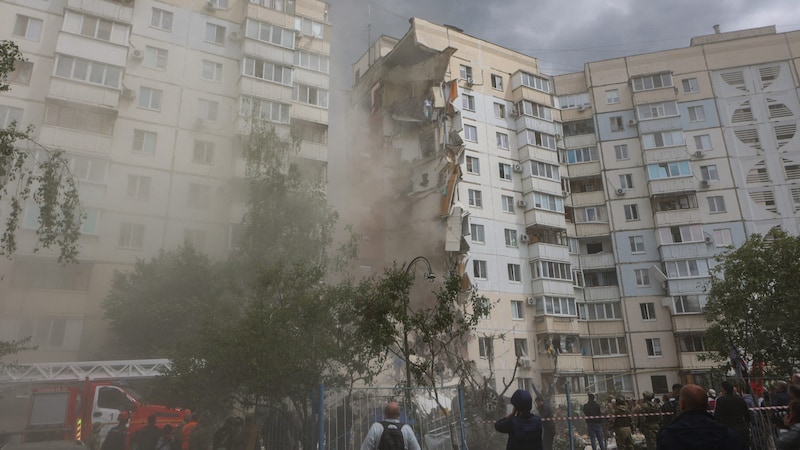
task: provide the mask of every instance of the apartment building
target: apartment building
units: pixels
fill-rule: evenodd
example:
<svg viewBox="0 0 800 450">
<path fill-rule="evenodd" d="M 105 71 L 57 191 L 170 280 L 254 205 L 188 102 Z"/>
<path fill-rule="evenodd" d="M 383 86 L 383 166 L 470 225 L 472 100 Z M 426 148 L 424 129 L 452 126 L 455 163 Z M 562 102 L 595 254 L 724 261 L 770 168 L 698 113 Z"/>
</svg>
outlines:
<svg viewBox="0 0 800 450">
<path fill-rule="evenodd" d="M 59 0 L 44 2 L 5 0 L 0 2 L 2 38 L 16 41 L 27 60 L 11 75 L 12 90 L 0 96 L 0 127 L 12 122 L 35 125 L 35 140 L 46 147 L 66 150 L 87 217 L 82 227 L 80 264 L 60 266 L 50 252 L 31 253 L 31 242 L 39 211 L 31 204 L 26 209 L 19 252 L 11 260 L 0 259 L 0 341 L 32 336 L 37 350 L 19 355 L 22 362 L 91 360 L 116 356 L 103 352 L 106 334 L 101 306 L 115 271 L 129 270 L 138 259 L 147 259 L 187 241 L 214 257 L 223 257 L 234 244 L 243 211 L 245 162 L 239 151 L 251 118 L 268 120 L 283 135 L 302 138 L 295 161 L 304 171 L 326 175 L 330 37 L 326 3 L 316 0 L 187 1 L 123 0 Z"/>
<path fill-rule="evenodd" d="M 499 390 L 513 379 L 518 387 L 580 392 L 667 393 L 674 382 L 708 384 L 711 363 L 698 358 L 705 350 L 705 289 L 716 255 L 729 246 L 739 246 L 751 232 L 766 233 L 776 225 L 793 234 L 799 233 L 800 184 L 798 143 L 800 32 L 777 33 L 773 26 L 697 37 L 685 48 L 586 63 L 584 71 L 552 77 L 539 73 L 536 59 L 465 34 L 455 27 L 438 25 L 416 18 L 402 39 L 380 38 L 353 67 L 354 84 L 348 121 L 364 130 L 348 144 L 354 191 L 371 193 L 361 201 L 365 219 L 359 229 L 370 238 L 361 258 L 366 269 L 423 255 L 443 269 L 455 269 L 494 304 L 494 310 L 481 323 L 465 351 Z"/>
</svg>

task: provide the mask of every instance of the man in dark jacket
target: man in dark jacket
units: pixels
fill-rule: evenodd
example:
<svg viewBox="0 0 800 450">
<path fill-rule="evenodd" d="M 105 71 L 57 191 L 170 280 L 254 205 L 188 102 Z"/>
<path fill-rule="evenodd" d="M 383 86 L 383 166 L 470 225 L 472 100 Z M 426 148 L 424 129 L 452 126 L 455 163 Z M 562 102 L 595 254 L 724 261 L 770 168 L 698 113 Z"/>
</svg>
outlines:
<svg viewBox="0 0 800 450">
<path fill-rule="evenodd" d="M 513 406 L 511 414 L 499 420 L 495 424 L 496 431 L 509 435 L 506 447 L 506 450 L 542 450 L 542 423 L 541 418 L 531 413 L 532 405 L 532 397 L 526 390 L 518 390 L 511 396 L 511 402 Z"/>
<path fill-rule="evenodd" d="M 613 427 L 615 435 L 615 440 L 618 450 L 634 450 L 634 444 L 632 436 L 632 421 L 631 412 L 628 406 L 627 400 L 623 395 L 617 398 L 614 409 Z"/>
<path fill-rule="evenodd" d="M 542 441 L 542 448 L 545 450 L 552 450 L 556 429 L 553 410 L 550 406 L 545 398 L 541 396 L 537 396 L 536 403 L 537 410 L 542 419 L 542 426 L 543 430 Z"/>
<path fill-rule="evenodd" d="M 129 413 L 126 411 L 120 411 L 118 418 L 118 425 L 110 429 L 103 442 L 100 450 L 125 450 L 126 446 L 127 426 L 129 419 Z"/>
<path fill-rule="evenodd" d="M 588 397 L 588 401 L 582 408 L 584 416 L 588 417 L 586 421 L 588 432 L 593 450 L 597 450 L 598 446 L 596 442 L 599 442 L 599 446 L 600 450 L 606 450 L 605 440 L 603 432 L 603 419 L 598 417 L 603 415 L 600 405 L 595 400 L 595 395 L 589 392 Z"/>
<path fill-rule="evenodd" d="M 751 417 L 749 409 L 744 399 L 734 394 L 734 385 L 728 380 L 722 382 L 723 395 L 717 398 L 714 413 L 714 418 L 736 432 L 745 445 L 749 447 L 750 437 L 750 427 Z"/>
<path fill-rule="evenodd" d="M 157 419 L 157 415 L 150 415 L 147 420 L 147 424 L 140 430 L 131 437 L 131 447 L 136 450 L 154 450 L 158 441 L 162 434 L 162 432 L 156 425 Z"/>
<path fill-rule="evenodd" d="M 659 432 L 657 446 L 658 450 L 746 450 L 745 445 L 734 432 L 721 423 L 717 421 L 707 412 L 708 406 L 707 394 L 704 389 L 699 386 L 691 384 L 685 386 L 680 390 L 679 401 L 681 412 L 676 418 Z"/>
</svg>

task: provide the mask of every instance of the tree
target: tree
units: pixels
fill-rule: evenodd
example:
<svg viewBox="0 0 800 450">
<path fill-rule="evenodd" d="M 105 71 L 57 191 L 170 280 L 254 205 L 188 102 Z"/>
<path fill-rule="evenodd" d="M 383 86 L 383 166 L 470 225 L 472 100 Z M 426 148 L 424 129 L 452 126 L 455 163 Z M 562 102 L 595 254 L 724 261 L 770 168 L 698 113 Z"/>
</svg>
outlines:
<svg viewBox="0 0 800 450">
<path fill-rule="evenodd" d="M 727 250 L 716 258 L 717 265 L 712 271 L 708 301 L 705 310 L 709 325 L 706 338 L 713 351 L 712 357 L 718 360 L 733 359 L 738 365 L 739 351 L 742 357 L 765 363 L 766 369 L 776 375 L 784 376 L 800 367 L 800 324 L 795 317 L 794 310 L 800 303 L 800 238 L 789 235 L 779 229 L 774 229 L 764 236 L 753 233 L 740 248 Z"/>
<path fill-rule="evenodd" d="M 32 126 L 22 130 L 13 121 L 7 129 L 0 129 L 0 200 L 9 203 L 8 215 L 0 241 L 0 255 L 12 255 L 18 248 L 17 233 L 24 208 L 31 202 L 38 210 L 38 224 L 34 252 L 40 248 L 59 248 L 59 262 L 74 262 L 78 255 L 78 243 L 83 212 L 79 200 L 77 189 L 68 167 L 68 163 L 62 150 L 50 150 L 36 143 L 32 137 Z M 24 59 L 15 43 L 0 40 L 0 92 L 9 91 L 8 77 Z"/>
</svg>

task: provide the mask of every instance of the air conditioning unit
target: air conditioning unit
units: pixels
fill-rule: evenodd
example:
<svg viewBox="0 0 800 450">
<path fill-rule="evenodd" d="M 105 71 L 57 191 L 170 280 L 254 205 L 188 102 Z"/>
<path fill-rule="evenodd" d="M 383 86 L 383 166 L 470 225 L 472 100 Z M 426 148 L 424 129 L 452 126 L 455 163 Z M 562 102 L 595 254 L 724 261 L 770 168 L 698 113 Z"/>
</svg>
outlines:
<svg viewBox="0 0 800 450">
<path fill-rule="evenodd" d="M 527 243 L 529 240 L 529 238 L 527 234 L 521 234 L 519 237 L 520 241 L 523 243 Z"/>
<path fill-rule="evenodd" d="M 703 152 L 701 150 L 697 150 L 696 152 L 695 150 L 694 156 L 697 158 L 703 158 Z"/>
<path fill-rule="evenodd" d="M 560 134 L 556 134 L 555 137 L 558 140 L 562 140 L 563 138 L 564 137 Z"/>
<path fill-rule="evenodd" d="M 704 180 L 706 179 L 702 180 L 701 179 L 700 186 L 704 188 L 708 188 L 710 185 L 709 180 Z"/>
<path fill-rule="evenodd" d="M 529 297 L 528 299 L 527 297 L 526 304 L 529 306 L 534 306 L 536 305 L 536 301 L 534 297 Z"/>
<path fill-rule="evenodd" d="M 134 99 L 136 95 L 136 92 L 132 89 L 127 88 L 123 88 L 121 92 L 121 97 L 125 99 Z"/>
<path fill-rule="evenodd" d="M 212 1 L 207 1 L 205 5 L 205 9 L 208 11 L 213 11 L 217 9 L 217 5 Z"/>
<path fill-rule="evenodd" d="M 625 190 L 623 188 L 620 188 L 616 189 L 616 194 L 620 196 L 626 195 L 625 194 Z"/>
<path fill-rule="evenodd" d="M 585 109 L 586 109 L 584 105 L 578 105 L 577 108 L 578 111 L 581 112 L 585 111 Z"/>
<path fill-rule="evenodd" d="M 131 56 L 135 59 L 140 60 L 144 58 L 145 54 L 145 53 L 143 50 L 139 49 L 134 49 L 131 54 Z"/>
<path fill-rule="evenodd" d="M 230 34 L 230 39 L 234 41 L 238 41 L 242 40 L 242 34 L 238 31 L 232 31 Z"/>
<path fill-rule="evenodd" d="M 521 199 L 516 202 L 516 205 L 519 207 L 523 207 L 523 208 L 527 205 L 526 201 Z"/>
<path fill-rule="evenodd" d="M 526 368 L 530 368 L 532 364 L 530 358 L 526 357 L 520 357 L 519 359 L 519 363 L 520 367 Z"/>
<path fill-rule="evenodd" d="M 567 197 L 570 193 L 569 191 L 562 191 L 562 197 Z"/>
<path fill-rule="evenodd" d="M 628 121 L 628 126 L 633 127 L 631 126 L 636 126 L 637 124 L 636 120 L 631 119 L 631 120 Z"/>
<path fill-rule="evenodd" d="M 512 108 L 510 112 L 510 115 L 513 117 L 518 117 L 520 114 L 518 109 L 516 108 Z"/>
<path fill-rule="evenodd" d="M 473 78 L 470 77 L 466 79 L 466 84 L 470 86 L 474 85 L 474 81 Z"/>
<path fill-rule="evenodd" d="M 711 243 L 712 241 L 712 237 L 710 236 L 705 236 L 704 239 L 706 243 Z"/>
<path fill-rule="evenodd" d="M 517 163 L 512 166 L 514 172 L 520 173 L 523 171 L 523 167 L 521 164 Z"/>
</svg>

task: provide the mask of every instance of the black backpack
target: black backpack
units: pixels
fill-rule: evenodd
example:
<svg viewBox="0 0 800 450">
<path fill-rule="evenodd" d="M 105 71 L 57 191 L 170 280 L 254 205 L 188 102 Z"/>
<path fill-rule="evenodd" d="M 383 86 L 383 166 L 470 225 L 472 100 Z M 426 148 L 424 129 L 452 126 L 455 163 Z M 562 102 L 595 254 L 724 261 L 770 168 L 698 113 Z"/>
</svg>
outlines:
<svg viewBox="0 0 800 450">
<path fill-rule="evenodd" d="M 382 421 L 380 422 L 383 427 L 383 431 L 377 447 L 378 450 L 404 450 L 405 448 L 403 435 L 401 430 L 404 424 L 402 423 Z"/>
</svg>

